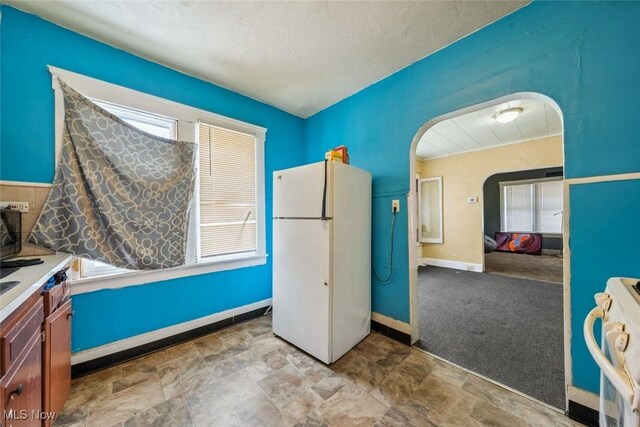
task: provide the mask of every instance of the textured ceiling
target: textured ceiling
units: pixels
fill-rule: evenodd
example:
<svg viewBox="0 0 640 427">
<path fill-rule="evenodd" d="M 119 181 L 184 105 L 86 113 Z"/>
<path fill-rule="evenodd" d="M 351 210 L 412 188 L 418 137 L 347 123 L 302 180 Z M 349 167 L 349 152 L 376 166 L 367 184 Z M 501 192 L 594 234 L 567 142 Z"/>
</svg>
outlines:
<svg viewBox="0 0 640 427">
<path fill-rule="evenodd" d="M 423 160 L 503 145 L 558 135 L 562 134 L 562 122 L 556 110 L 550 105 L 538 100 L 528 99 L 523 99 L 508 102 L 440 122 L 428 130 L 419 141 L 416 151 L 416 156 Z M 494 114 L 510 108 L 522 108 L 522 112 L 514 121 L 507 123 L 501 123 L 495 120 Z"/>
<path fill-rule="evenodd" d="M 193 1 L 122 1 L 47 1 L 9 1 L 11 5 L 116 47 L 260 100 L 302 117 L 309 116 L 525 5 L 529 1 L 301 1 L 297 2 Z"/>
</svg>

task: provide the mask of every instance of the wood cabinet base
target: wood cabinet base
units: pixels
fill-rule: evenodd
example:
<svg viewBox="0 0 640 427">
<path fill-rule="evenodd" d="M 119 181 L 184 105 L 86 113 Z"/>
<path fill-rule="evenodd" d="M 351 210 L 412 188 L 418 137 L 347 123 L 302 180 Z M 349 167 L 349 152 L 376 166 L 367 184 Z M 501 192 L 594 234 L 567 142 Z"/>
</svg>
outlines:
<svg viewBox="0 0 640 427">
<path fill-rule="evenodd" d="M 43 350 L 43 405 L 45 413 L 60 413 L 69 394 L 71 387 L 71 325 L 72 311 L 71 300 L 68 300 L 44 320 L 44 328 L 45 338 Z M 51 420 L 45 420 L 45 427 L 51 425 Z"/>
</svg>

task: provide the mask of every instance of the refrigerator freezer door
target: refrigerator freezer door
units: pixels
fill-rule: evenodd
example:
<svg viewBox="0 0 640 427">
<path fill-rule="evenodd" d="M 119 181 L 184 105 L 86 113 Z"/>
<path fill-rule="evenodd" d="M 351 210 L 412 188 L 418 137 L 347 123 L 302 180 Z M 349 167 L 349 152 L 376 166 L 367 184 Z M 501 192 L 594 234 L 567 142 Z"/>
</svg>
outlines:
<svg viewBox="0 0 640 427">
<path fill-rule="evenodd" d="M 326 363 L 330 363 L 330 309 L 331 285 L 330 281 L 331 233 L 331 221 L 313 220 L 275 219 L 274 226 L 273 257 L 274 261 L 273 278 L 273 332 L 277 335 Z"/>
<path fill-rule="evenodd" d="M 320 218 L 322 214 L 322 206 L 325 172 L 325 162 L 321 162 L 274 172 L 273 189 L 273 198 L 274 202 L 273 211 L 274 218 Z M 327 168 L 326 217 L 332 217 L 332 175 L 333 165 L 329 161 Z"/>
</svg>

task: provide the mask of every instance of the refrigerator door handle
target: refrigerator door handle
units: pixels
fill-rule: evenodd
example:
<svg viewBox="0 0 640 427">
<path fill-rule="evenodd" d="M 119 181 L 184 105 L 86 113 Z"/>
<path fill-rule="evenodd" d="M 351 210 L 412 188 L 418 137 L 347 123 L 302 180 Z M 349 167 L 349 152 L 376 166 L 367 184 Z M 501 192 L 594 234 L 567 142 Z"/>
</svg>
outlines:
<svg viewBox="0 0 640 427">
<path fill-rule="evenodd" d="M 330 219 L 326 216 L 327 194 L 327 177 L 328 161 L 329 160 L 325 159 L 324 164 L 324 180 L 323 184 L 322 203 L 322 207 L 321 216 L 322 220 L 325 220 Z"/>
</svg>

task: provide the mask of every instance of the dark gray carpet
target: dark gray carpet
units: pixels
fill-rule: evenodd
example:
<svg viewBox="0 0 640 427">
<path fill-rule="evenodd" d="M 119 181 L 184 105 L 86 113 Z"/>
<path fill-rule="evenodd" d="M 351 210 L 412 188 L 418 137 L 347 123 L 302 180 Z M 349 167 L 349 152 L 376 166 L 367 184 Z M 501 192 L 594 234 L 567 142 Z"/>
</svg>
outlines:
<svg viewBox="0 0 640 427">
<path fill-rule="evenodd" d="M 562 286 L 551 283 L 484 273 L 477 273 L 429 266 L 420 268 L 418 276 L 419 290 L 421 338 L 416 345 L 436 355 L 559 408 L 564 408 L 565 395 L 564 388 Z"/>
</svg>

